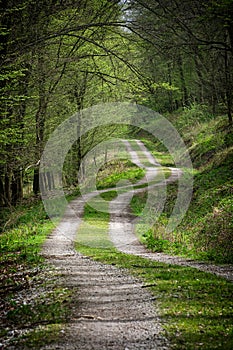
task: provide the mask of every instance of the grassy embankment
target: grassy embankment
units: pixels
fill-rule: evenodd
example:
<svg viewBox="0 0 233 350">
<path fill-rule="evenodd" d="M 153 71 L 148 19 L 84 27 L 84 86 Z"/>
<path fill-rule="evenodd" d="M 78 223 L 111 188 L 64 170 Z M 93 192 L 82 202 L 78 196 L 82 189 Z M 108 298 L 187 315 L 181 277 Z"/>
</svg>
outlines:
<svg viewBox="0 0 233 350">
<path fill-rule="evenodd" d="M 177 184 L 172 184 L 167 187 L 167 199 L 164 211 L 156 225 L 150 230 L 144 233 L 142 240 L 150 249 L 156 252 L 162 251 L 171 254 L 177 254 L 199 259 L 210 260 L 221 263 L 233 263 L 233 180 L 232 176 L 233 170 L 233 136 L 232 129 L 228 126 L 226 117 L 220 117 L 214 118 L 201 108 L 194 108 L 184 111 L 180 116 L 170 117 L 181 134 L 186 144 L 193 162 L 194 172 L 194 188 L 192 201 L 188 211 L 182 222 L 172 234 L 165 234 L 165 228 L 172 210 L 176 199 Z M 148 138 L 143 141 L 157 159 L 163 162 L 163 154 L 165 156 L 163 165 L 170 165 L 171 161 L 164 151 L 162 146 L 158 144 L 155 146 L 154 142 Z M 146 194 L 139 194 L 134 197 L 131 204 L 133 212 L 139 215 L 146 201 Z M 163 151 L 158 154 L 158 150 Z"/>
</svg>

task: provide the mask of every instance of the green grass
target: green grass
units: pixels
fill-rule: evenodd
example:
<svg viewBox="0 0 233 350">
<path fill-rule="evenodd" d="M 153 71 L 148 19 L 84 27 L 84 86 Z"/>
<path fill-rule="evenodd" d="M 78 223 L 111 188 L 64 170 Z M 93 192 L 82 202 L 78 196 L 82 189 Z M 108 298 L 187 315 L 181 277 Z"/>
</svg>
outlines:
<svg viewBox="0 0 233 350">
<path fill-rule="evenodd" d="M 120 180 L 127 180 L 131 182 L 132 184 L 143 178 L 145 174 L 145 170 L 138 167 L 135 164 L 128 160 L 115 160 L 105 164 L 105 165 L 98 174 L 97 179 L 97 189 L 103 189 L 115 187 Z"/>
<path fill-rule="evenodd" d="M 0 262 L 2 266 L 4 265 L 6 269 L 14 268 L 14 265 L 20 264 L 31 265 L 36 264 L 41 261 L 41 257 L 38 255 L 41 245 L 54 227 L 44 211 L 43 203 L 38 201 L 27 205 L 20 205 L 16 207 L 4 229 L 0 236 L 0 247 L 2 254 L 0 258 Z"/>
<path fill-rule="evenodd" d="M 1 299 L 0 303 L 0 343 L 9 337 L 9 332 L 13 331 L 15 336 L 11 337 L 10 344 L 14 344 L 18 348 L 27 348 L 38 349 L 43 345 L 50 342 L 58 338 L 61 329 L 68 315 L 66 302 L 70 298 L 71 294 L 69 290 L 56 286 L 55 282 L 55 271 L 51 274 L 47 269 L 44 260 L 40 254 L 41 246 L 50 232 L 51 232 L 55 225 L 50 221 L 44 209 L 42 201 L 28 199 L 24 204 L 19 205 L 11 212 L 6 213 L 7 220 L 0 235 L 0 248 L 1 252 L 0 261 L 0 282 L 1 280 L 0 293 Z M 32 294 L 31 288 L 34 288 L 39 292 Z M 26 301 L 23 296 L 27 295 Z"/>
<path fill-rule="evenodd" d="M 233 183 L 228 167 L 222 166 L 218 168 L 203 172 L 195 177 L 195 190 L 192 203 L 186 217 L 181 226 L 180 230 L 194 238 L 195 242 L 192 249 L 204 258 L 211 259 L 220 262 L 233 263 L 233 239 L 232 235 L 233 229 L 233 200 L 232 193 Z"/>
<path fill-rule="evenodd" d="M 62 324 L 61 324 L 53 323 L 55 324 L 41 325 L 36 328 L 36 329 L 25 332 L 25 334 L 21 336 L 19 340 L 14 339 L 12 342 L 13 344 L 16 343 L 15 345 L 21 347 L 21 349 L 39 349 L 46 344 L 46 345 L 53 344 L 61 335 L 62 330 L 63 332 Z"/>
<path fill-rule="evenodd" d="M 77 237 L 77 241 L 81 244 L 85 246 L 94 247 L 100 247 L 104 249 L 112 247 L 112 243 L 108 239 L 108 233 L 109 229 L 108 225 L 110 216 L 108 212 L 108 203 L 115 195 L 114 191 L 111 191 L 104 193 L 105 205 L 101 204 L 100 207 L 98 197 L 92 198 L 86 205 L 85 203 L 84 210 L 83 220 L 79 228 Z"/>
<path fill-rule="evenodd" d="M 104 199 L 106 201 L 110 201 L 117 197 L 117 191 L 111 190 L 113 191 L 104 192 L 100 194 L 100 197 Z"/>
<path fill-rule="evenodd" d="M 145 205 L 147 200 L 147 192 L 145 191 L 134 195 L 131 200 L 130 205 L 131 209 L 133 214 L 137 216 L 140 216 L 141 213 L 144 208 Z"/>
<path fill-rule="evenodd" d="M 194 242 L 191 246 L 192 252 L 200 257 L 222 263 L 233 263 L 233 238 L 232 234 L 233 230 L 233 181 L 232 177 L 233 169 L 233 142 L 232 131 L 228 126 L 222 116 L 199 124 L 196 128 L 192 128 L 189 134 L 190 144 L 190 152 L 194 165 L 198 171 L 194 177 L 194 191 L 193 198 L 188 212 L 179 229 L 182 233 L 184 237 L 190 237 L 189 240 Z"/>
<path fill-rule="evenodd" d="M 143 234 L 143 241 L 152 251 L 161 251 L 171 254 L 176 254 L 197 259 L 214 261 L 218 263 L 233 263 L 233 182 L 232 178 L 233 168 L 233 141 L 232 130 L 228 125 L 226 119 L 223 117 L 212 118 L 205 110 L 195 106 L 190 110 L 185 110 L 183 115 L 175 117 L 173 121 L 181 132 L 184 140 L 188 148 L 193 162 L 194 170 L 194 187 L 192 200 L 189 209 L 180 225 L 170 234 L 165 233 L 165 228 L 175 203 L 177 192 L 177 184 L 171 184 L 167 186 L 167 199 L 165 205 L 164 211 L 155 226 Z M 139 194 L 139 200 L 135 199 L 131 204 L 133 211 L 138 215 L 144 206 L 146 199 L 141 198 Z M 151 151 L 155 146 L 154 142 L 149 139 L 145 143 Z M 191 118 L 188 123 L 184 125 L 187 118 Z M 140 200 L 140 205 L 141 209 L 137 207 Z"/>
<path fill-rule="evenodd" d="M 165 335 L 169 338 L 173 349 L 181 350 L 206 349 L 210 350 L 215 349 L 231 349 L 233 346 L 233 328 L 232 324 L 233 310 L 233 298 L 232 300 L 233 284 L 211 274 L 205 273 L 192 268 L 175 266 L 154 262 L 138 257 L 117 252 L 114 248 L 104 249 L 85 246 L 77 243 L 76 249 L 85 255 L 91 256 L 94 260 L 128 269 L 129 273 L 141 278 L 155 296 L 156 300 L 156 308 L 159 308 L 159 316 L 165 331 Z"/>
<path fill-rule="evenodd" d="M 23 276 L 30 281 L 30 286 L 37 289 L 37 293 L 31 295 L 30 290 L 27 294 L 28 298 L 24 301 L 18 296 L 17 292 L 12 292 L 2 296 L 1 307 L 4 307 L 5 312 L 0 322 L 1 327 L 0 336 L 1 342 L 8 335 L 10 330 L 16 332 L 9 343 L 20 349 L 29 348 L 36 349 L 40 349 L 43 345 L 51 343 L 57 339 L 67 320 L 69 315 L 67 303 L 71 296 L 71 291 L 65 288 L 57 287 L 55 283 L 55 271 L 52 277 L 48 272 L 44 269 L 32 277 L 30 271 Z M 22 287 L 19 293 L 25 293 Z M 21 281 L 17 280 L 19 284 Z"/>
</svg>

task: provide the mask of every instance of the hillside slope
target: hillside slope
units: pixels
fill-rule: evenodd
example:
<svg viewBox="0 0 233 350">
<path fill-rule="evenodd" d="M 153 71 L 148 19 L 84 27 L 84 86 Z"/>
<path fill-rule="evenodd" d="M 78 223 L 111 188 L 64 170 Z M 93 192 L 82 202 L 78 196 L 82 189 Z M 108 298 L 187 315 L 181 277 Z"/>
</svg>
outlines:
<svg viewBox="0 0 233 350">
<path fill-rule="evenodd" d="M 222 263 L 233 263 L 233 175 L 233 136 L 232 129 L 227 123 L 227 118 L 223 116 L 213 118 L 204 108 L 193 106 L 191 109 L 187 109 L 178 116 L 170 116 L 169 118 L 176 127 L 182 136 L 188 148 L 193 163 L 194 171 L 194 186 L 192 202 L 184 219 L 174 233 L 167 235 L 164 229 L 174 204 L 176 197 L 177 185 L 168 185 L 168 194 L 164 212 L 159 221 L 152 230 L 144 234 L 143 240 L 146 245 L 154 251 L 163 251 L 169 253 L 216 261 Z M 163 151 L 163 147 L 147 139 L 146 143 L 152 152 L 156 156 L 158 150 Z"/>
</svg>

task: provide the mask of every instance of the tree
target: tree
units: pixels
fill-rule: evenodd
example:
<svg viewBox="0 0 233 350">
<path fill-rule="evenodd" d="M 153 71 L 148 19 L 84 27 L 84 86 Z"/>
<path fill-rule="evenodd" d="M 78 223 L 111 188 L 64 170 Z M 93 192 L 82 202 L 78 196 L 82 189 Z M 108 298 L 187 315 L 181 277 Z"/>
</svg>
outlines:
<svg viewBox="0 0 233 350">
<path fill-rule="evenodd" d="M 142 38 L 146 48 L 144 57 L 146 58 L 148 52 L 153 54 L 159 62 L 162 61 L 167 63 L 167 70 L 163 67 L 161 71 L 158 65 L 157 76 L 160 76 L 163 72 L 167 71 L 167 76 L 166 82 L 170 84 L 175 81 L 175 86 L 179 88 L 181 100 L 177 105 L 186 105 L 194 101 L 212 106 L 213 112 L 216 112 L 217 105 L 225 104 L 230 124 L 232 121 L 232 70 L 233 66 L 232 59 L 232 39 L 233 5 L 231 1 L 226 0 L 205 2 L 200 0 L 188 1 L 172 0 L 154 1 L 135 0 L 137 1 L 128 1 L 130 14 L 128 23 L 128 27 Z M 149 69 L 154 69 L 150 65 Z M 147 17 L 147 21 L 143 20 Z"/>
<path fill-rule="evenodd" d="M 22 189 L 24 170 L 28 172 L 34 169 L 33 189 L 37 195 L 39 188 L 39 177 L 38 166 L 42 151 L 51 131 L 67 116 L 67 111 L 59 111 L 59 118 L 54 112 L 54 108 L 58 103 L 61 107 L 60 100 L 62 95 L 63 104 L 70 113 L 92 103 L 109 99 L 109 92 L 116 97 L 116 90 L 112 87 L 120 84 L 116 81 L 124 81 L 124 78 L 118 79 L 120 62 L 130 69 L 133 70 L 120 51 L 120 39 L 124 37 L 123 33 L 120 28 L 123 24 L 120 14 L 120 2 L 103 0 L 99 1 L 67 1 L 45 0 L 38 2 L 31 0 L 21 0 L 8 3 L 1 15 L 1 29 L 0 33 L 3 43 L 1 50 L 1 64 L 2 68 L 1 83 L 2 100 L 1 109 L 2 118 L 0 122 L 3 130 L 0 142 L 2 158 L 0 173 L 0 197 L 1 205 L 15 204 L 22 196 Z M 91 88 L 91 84 L 97 84 L 101 87 L 87 94 L 85 90 Z M 81 157 L 81 151 L 77 151 L 77 158 Z M 116 45 L 114 37 L 119 38 Z M 108 98 L 104 95 L 108 89 Z"/>
</svg>

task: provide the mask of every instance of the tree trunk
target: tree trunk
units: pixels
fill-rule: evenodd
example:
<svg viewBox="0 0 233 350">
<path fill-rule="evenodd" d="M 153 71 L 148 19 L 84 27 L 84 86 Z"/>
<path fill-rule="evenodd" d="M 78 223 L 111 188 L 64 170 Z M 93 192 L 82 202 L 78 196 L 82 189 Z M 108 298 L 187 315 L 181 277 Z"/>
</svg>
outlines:
<svg viewBox="0 0 233 350">
<path fill-rule="evenodd" d="M 171 90 L 167 93 L 169 94 L 168 99 L 169 97 L 169 111 L 170 113 L 174 111 L 173 95 L 173 91 Z M 169 61 L 168 66 L 168 80 L 169 86 L 172 86 L 172 73 L 171 64 Z"/>
<path fill-rule="evenodd" d="M 227 112 L 229 125 L 232 125 L 233 124 L 232 111 L 232 99 L 231 92 L 228 91 L 227 94 Z"/>
<path fill-rule="evenodd" d="M 23 197 L 23 189 L 22 172 L 19 170 L 17 170 L 13 172 L 13 173 L 11 185 L 11 193 L 12 197 L 11 200 L 13 205 L 16 205 Z"/>
<path fill-rule="evenodd" d="M 197 94 L 199 95 L 198 99 L 198 103 L 204 103 L 204 88 L 206 84 L 206 83 L 204 80 L 201 68 L 201 65 L 197 59 L 201 57 L 198 57 L 198 50 L 199 49 L 195 48 L 194 53 L 194 58 L 195 68 L 198 79 L 197 85 L 198 89 L 198 93 Z"/>
<path fill-rule="evenodd" d="M 84 103 L 84 99 L 86 91 L 87 85 L 88 72 L 86 71 L 79 85 L 76 85 L 75 88 L 74 95 L 76 100 L 77 106 L 78 116 L 77 135 L 77 139 L 76 143 L 77 147 L 77 156 L 76 160 L 77 164 L 76 167 L 79 172 L 81 179 L 84 177 L 85 169 L 81 166 L 82 158 L 82 139 L 81 135 L 82 121 L 82 111 Z M 76 177 L 75 182 L 76 183 L 77 182 L 77 178 Z"/>
<path fill-rule="evenodd" d="M 180 75 L 181 86 L 183 94 L 183 100 L 182 102 L 183 106 L 187 106 L 188 104 L 188 93 L 186 85 L 184 73 L 183 66 L 183 62 L 181 54 L 178 54 L 178 60 L 177 58 L 178 66 L 178 67 Z"/>
<path fill-rule="evenodd" d="M 7 205 L 10 205 L 11 203 L 11 174 L 9 170 L 10 169 L 6 169 L 5 176 L 4 186 L 5 200 Z"/>
<path fill-rule="evenodd" d="M 232 111 L 232 98 L 233 100 L 232 93 L 232 87 L 231 78 L 230 65 L 229 61 L 230 59 L 228 54 L 227 45 L 227 33 L 226 36 L 226 41 L 225 54 L 224 59 L 225 57 L 225 74 L 226 96 L 227 112 L 229 125 L 231 125 L 233 124 Z"/>
<path fill-rule="evenodd" d="M 41 158 L 41 155 L 43 151 L 44 131 L 45 119 L 46 109 L 47 111 L 48 100 L 46 96 L 45 82 L 44 61 L 44 55 L 42 51 L 41 50 L 38 54 L 38 64 L 39 86 L 39 102 L 38 109 L 36 115 L 36 146 L 35 159 L 37 160 Z M 33 186 L 33 190 L 34 194 L 38 194 L 39 190 L 39 170 L 37 167 L 34 171 Z"/>
<path fill-rule="evenodd" d="M 33 185 L 33 191 L 36 196 L 39 192 L 39 168 L 35 168 L 34 170 Z"/>
<path fill-rule="evenodd" d="M 0 178 L 0 207 L 3 207 L 5 203 L 4 197 L 5 199 L 4 190 L 4 185 L 3 180 L 1 175 Z"/>
</svg>

